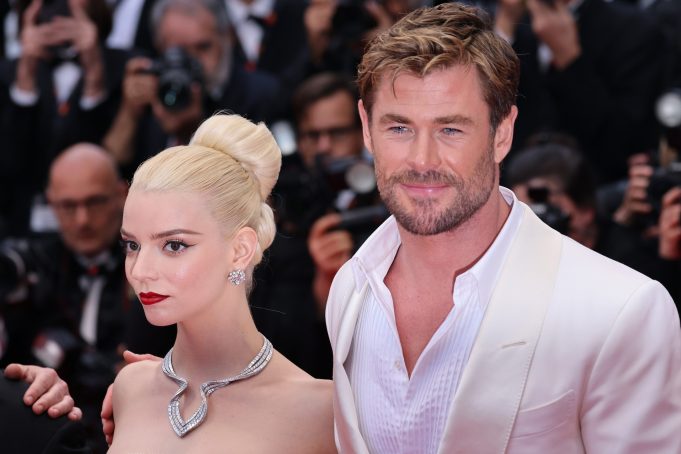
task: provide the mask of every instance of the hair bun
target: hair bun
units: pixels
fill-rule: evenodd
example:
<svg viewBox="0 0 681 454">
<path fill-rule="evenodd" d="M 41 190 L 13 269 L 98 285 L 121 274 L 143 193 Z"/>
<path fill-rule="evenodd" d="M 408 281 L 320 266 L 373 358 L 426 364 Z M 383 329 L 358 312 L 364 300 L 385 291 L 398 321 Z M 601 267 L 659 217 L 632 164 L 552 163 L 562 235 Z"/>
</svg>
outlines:
<svg viewBox="0 0 681 454">
<path fill-rule="evenodd" d="M 262 123 L 256 124 L 238 115 L 225 115 L 221 114 L 212 116 L 203 122 L 192 137 L 190 144 L 206 147 L 229 156 L 235 160 L 254 176 L 259 188 L 261 198 L 264 202 L 269 196 L 277 180 L 281 166 L 281 151 L 269 129 Z"/>
</svg>

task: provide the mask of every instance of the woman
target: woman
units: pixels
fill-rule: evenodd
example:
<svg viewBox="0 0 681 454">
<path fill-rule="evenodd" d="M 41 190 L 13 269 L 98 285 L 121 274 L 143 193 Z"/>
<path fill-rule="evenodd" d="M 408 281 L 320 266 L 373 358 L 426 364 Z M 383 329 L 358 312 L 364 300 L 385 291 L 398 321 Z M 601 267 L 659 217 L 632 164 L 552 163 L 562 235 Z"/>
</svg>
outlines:
<svg viewBox="0 0 681 454">
<path fill-rule="evenodd" d="M 196 452 L 311 453 L 334 452 L 331 395 L 331 382 L 313 379 L 271 348 L 271 344 L 256 330 L 246 301 L 251 274 L 275 235 L 273 215 L 266 201 L 277 178 L 281 161 L 281 153 L 266 126 L 256 125 L 236 115 L 211 117 L 200 126 L 189 145 L 165 150 L 140 166 L 133 178 L 123 216 L 122 241 L 126 254 L 126 276 L 144 306 L 146 318 L 154 325 L 178 324 L 175 344 L 162 363 L 145 360 L 125 367 L 115 380 L 113 392 L 115 431 L 110 453 L 147 452 Z"/>
</svg>

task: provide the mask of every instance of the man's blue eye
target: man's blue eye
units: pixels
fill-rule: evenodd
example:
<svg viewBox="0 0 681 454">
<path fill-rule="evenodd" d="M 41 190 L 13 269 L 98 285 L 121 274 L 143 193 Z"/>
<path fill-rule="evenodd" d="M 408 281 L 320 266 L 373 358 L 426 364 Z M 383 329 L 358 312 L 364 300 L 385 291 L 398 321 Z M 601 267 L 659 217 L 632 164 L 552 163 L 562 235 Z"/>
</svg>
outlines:
<svg viewBox="0 0 681 454">
<path fill-rule="evenodd" d="M 448 135 L 454 135 L 460 133 L 458 132 L 462 132 L 459 129 L 448 127 L 444 128 L 443 127 L 443 132 Z"/>
</svg>

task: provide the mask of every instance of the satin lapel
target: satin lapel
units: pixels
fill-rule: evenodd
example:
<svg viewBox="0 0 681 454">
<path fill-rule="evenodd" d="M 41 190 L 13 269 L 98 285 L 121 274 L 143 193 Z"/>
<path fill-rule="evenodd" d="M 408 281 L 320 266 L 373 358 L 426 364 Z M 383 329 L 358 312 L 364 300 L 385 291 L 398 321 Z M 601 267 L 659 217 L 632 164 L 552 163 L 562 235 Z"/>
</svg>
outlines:
<svg viewBox="0 0 681 454">
<path fill-rule="evenodd" d="M 485 314 L 469 359 L 464 371 L 450 410 L 444 436 L 439 450 L 441 454 L 463 453 L 467 454 L 476 453 L 492 454 L 505 452 L 520 404 L 536 345 L 540 335 L 546 311 L 551 300 L 561 252 L 562 237 L 537 218 L 527 206 L 523 205 L 524 212 L 522 221 Z"/>
<path fill-rule="evenodd" d="M 354 396 L 344 364 L 346 360 L 350 350 L 359 313 L 368 292 L 369 286 L 367 281 L 359 293 L 353 292 L 343 314 L 338 330 L 338 337 L 334 352 L 333 371 L 334 393 L 334 418 L 335 422 L 337 445 L 342 453 L 357 453 L 364 454 L 369 452 L 359 430 L 357 410 L 354 400 Z"/>
</svg>

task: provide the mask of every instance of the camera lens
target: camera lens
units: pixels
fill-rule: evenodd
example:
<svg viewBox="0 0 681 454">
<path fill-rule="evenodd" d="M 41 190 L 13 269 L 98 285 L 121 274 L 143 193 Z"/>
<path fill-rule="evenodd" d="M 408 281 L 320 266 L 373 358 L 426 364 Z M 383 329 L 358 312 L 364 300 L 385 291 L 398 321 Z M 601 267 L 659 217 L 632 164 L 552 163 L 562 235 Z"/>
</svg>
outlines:
<svg viewBox="0 0 681 454">
<path fill-rule="evenodd" d="M 164 83 L 160 83 L 159 88 L 159 99 L 167 110 L 181 110 L 186 107 L 189 103 L 191 95 L 190 94 L 189 85 L 186 85 L 183 81 L 173 80 L 168 80 Z"/>
<path fill-rule="evenodd" d="M 199 63 L 190 57 L 185 51 L 178 47 L 174 47 L 167 50 L 160 61 L 156 64 L 157 68 L 156 70 L 159 75 L 158 86 L 158 98 L 166 109 L 172 111 L 181 111 L 190 105 L 192 97 L 191 87 L 194 82 L 201 83 L 202 79 L 201 71 Z"/>
</svg>

